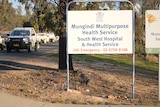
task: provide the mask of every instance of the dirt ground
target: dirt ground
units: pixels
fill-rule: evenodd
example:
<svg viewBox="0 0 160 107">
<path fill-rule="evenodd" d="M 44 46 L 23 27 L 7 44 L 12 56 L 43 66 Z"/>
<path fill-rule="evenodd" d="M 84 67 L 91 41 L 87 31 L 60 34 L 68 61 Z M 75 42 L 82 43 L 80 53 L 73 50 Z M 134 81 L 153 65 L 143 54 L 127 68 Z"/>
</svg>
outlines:
<svg viewBox="0 0 160 107">
<path fill-rule="evenodd" d="M 21 70 L 12 70 L 6 71 L 0 70 L 0 91 L 3 92 L 9 93 L 20 96 L 27 97 L 41 101 L 45 101 L 55 103 L 62 103 L 85 104 L 119 104 L 123 105 L 125 104 L 146 105 L 160 105 L 160 103 L 158 100 L 158 75 L 156 72 L 152 72 L 136 69 L 135 82 L 134 94 L 135 98 L 132 100 L 132 69 L 130 68 L 120 66 L 116 66 L 112 64 L 99 62 L 88 63 L 83 61 L 82 59 L 74 59 L 74 67 L 75 71 L 70 71 L 70 79 L 69 90 L 66 91 L 66 71 L 57 71 L 58 65 L 58 61 L 53 58 L 46 58 L 45 60 L 35 59 L 31 59 L 23 61 L 19 61 L 18 63 L 30 64 L 31 65 L 43 67 L 47 67 L 49 69 L 41 69 L 33 70 L 28 68 Z M 52 62 L 54 59 L 55 62 Z"/>
</svg>

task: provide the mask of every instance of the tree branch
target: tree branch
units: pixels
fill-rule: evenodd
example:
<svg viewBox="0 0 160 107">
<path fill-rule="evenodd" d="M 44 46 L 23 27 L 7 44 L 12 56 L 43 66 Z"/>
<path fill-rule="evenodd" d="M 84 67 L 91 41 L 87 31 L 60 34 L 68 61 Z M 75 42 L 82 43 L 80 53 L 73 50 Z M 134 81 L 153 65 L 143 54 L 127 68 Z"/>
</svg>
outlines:
<svg viewBox="0 0 160 107">
<path fill-rule="evenodd" d="M 58 6 L 59 6 L 59 2 L 58 4 L 57 0 L 49 0 L 49 2 L 54 3 Z"/>
</svg>

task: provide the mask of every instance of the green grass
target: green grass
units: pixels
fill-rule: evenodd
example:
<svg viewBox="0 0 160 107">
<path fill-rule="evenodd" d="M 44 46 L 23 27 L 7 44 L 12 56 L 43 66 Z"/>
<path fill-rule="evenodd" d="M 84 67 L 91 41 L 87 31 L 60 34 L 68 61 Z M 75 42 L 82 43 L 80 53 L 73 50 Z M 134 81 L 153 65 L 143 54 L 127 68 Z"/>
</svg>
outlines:
<svg viewBox="0 0 160 107">
<path fill-rule="evenodd" d="M 115 65 L 125 66 L 132 67 L 133 63 L 133 59 L 132 55 L 110 55 L 98 54 L 94 55 L 96 54 L 91 54 L 89 55 L 73 55 L 73 58 L 78 58 L 82 59 L 82 58 L 87 62 L 91 63 L 97 61 L 95 62 L 99 61 L 102 62 L 111 63 Z M 141 59 L 135 58 L 135 67 L 138 68 L 149 70 L 154 71 L 158 71 L 158 64 L 156 63 L 146 61 Z"/>
<path fill-rule="evenodd" d="M 89 63 L 95 62 L 99 62 L 97 61 L 102 62 L 111 63 L 111 64 L 123 66 L 132 67 L 133 62 L 133 58 L 132 55 L 119 55 L 115 54 L 111 55 L 106 54 L 108 55 L 102 54 L 83 54 L 79 55 L 72 55 L 74 60 L 74 58 L 81 60 L 83 59 L 85 61 Z M 135 58 L 135 68 L 146 69 L 144 70 L 156 71 L 157 73 L 158 69 L 158 64 L 153 62 L 149 62 L 145 60 L 143 60 L 139 58 Z M 53 55 L 48 55 L 51 57 L 58 57 L 58 54 L 51 54 Z"/>
<path fill-rule="evenodd" d="M 136 59 L 136 62 L 135 60 L 136 67 L 149 70 L 158 72 L 158 67 L 159 65 L 157 63 L 145 61 L 146 60 Z"/>
</svg>

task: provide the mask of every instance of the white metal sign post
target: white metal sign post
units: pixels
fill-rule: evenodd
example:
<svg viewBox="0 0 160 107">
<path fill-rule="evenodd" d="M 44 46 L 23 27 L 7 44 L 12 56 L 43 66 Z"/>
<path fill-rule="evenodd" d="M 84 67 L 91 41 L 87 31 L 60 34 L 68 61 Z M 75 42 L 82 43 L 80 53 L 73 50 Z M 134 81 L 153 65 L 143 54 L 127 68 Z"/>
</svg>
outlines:
<svg viewBox="0 0 160 107">
<path fill-rule="evenodd" d="M 146 25 L 145 23 L 146 28 L 145 26 L 146 36 L 146 45 L 145 47 L 146 53 L 157 54 L 159 54 L 159 102 L 160 100 L 160 29 L 159 31 L 160 23 L 160 10 L 146 10 L 145 17 L 145 21 Z"/>
<path fill-rule="evenodd" d="M 134 99 L 134 78 L 135 74 L 134 61 L 134 11 L 132 10 L 68 10 L 70 5 L 73 3 L 83 2 L 87 2 L 85 1 L 77 0 L 69 3 L 66 10 L 67 12 L 67 89 L 69 89 L 69 60 L 68 55 L 71 54 L 133 54 L 133 73 L 132 94 L 133 92 L 132 96 Z M 133 6 L 132 3 L 127 0 L 89 0 L 87 1 L 94 2 L 111 2 L 109 1 L 116 2 L 127 2 Z"/>
</svg>

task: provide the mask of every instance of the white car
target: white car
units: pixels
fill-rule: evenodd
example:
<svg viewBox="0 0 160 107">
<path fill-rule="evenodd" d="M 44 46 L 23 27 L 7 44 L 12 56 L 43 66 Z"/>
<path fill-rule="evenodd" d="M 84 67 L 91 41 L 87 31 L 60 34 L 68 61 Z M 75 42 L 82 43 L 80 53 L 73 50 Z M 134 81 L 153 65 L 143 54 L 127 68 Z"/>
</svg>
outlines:
<svg viewBox="0 0 160 107">
<path fill-rule="evenodd" d="M 13 49 L 17 49 L 15 50 L 19 51 L 19 49 L 27 49 L 29 53 L 31 50 L 32 49 L 34 49 L 36 52 L 39 47 L 39 44 L 37 40 L 37 36 L 35 31 L 34 28 L 30 27 L 20 27 L 18 28 L 14 28 L 10 35 L 7 37 L 6 42 L 7 52 L 10 52 L 12 48 Z"/>
<path fill-rule="evenodd" d="M 49 42 L 49 38 L 47 34 L 48 33 L 37 33 L 37 38 L 39 39 L 40 43 L 48 43 Z"/>
<path fill-rule="evenodd" d="M 51 42 L 55 42 L 59 41 L 59 36 L 55 36 L 55 34 L 53 33 L 49 33 L 47 34 L 49 37 L 49 41 Z"/>
<path fill-rule="evenodd" d="M 5 47 L 5 38 L 2 38 L 1 34 L 0 37 L 0 48 L 2 51 Z"/>
</svg>

